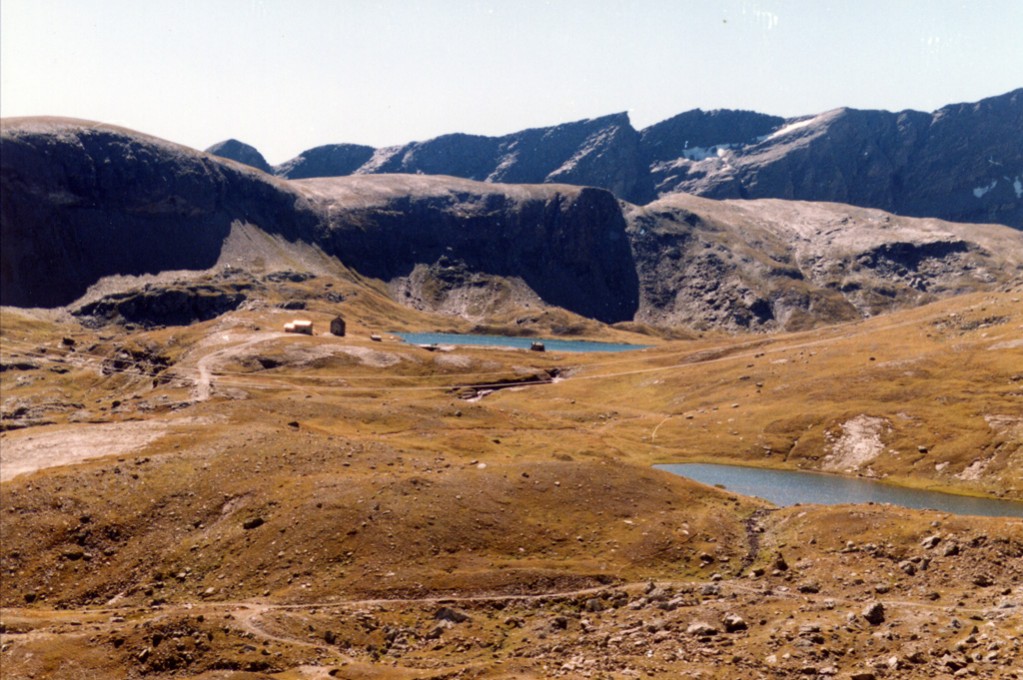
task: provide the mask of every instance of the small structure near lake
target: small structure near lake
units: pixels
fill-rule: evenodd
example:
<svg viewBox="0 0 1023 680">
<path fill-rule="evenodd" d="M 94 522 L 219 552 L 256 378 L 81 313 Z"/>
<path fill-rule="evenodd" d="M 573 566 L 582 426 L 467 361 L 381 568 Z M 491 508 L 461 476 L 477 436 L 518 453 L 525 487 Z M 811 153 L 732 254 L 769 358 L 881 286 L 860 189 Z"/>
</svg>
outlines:
<svg viewBox="0 0 1023 680">
<path fill-rule="evenodd" d="M 531 351 L 541 352 L 545 352 L 545 343 L 537 341 L 533 341 L 530 346 Z"/>
<path fill-rule="evenodd" d="M 330 321 L 330 334 L 340 337 L 344 337 L 346 332 L 346 324 L 343 318 L 339 315 Z"/>
<path fill-rule="evenodd" d="M 284 325 L 284 332 L 313 335 L 313 326 L 312 321 L 296 319 Z"/>
</svg>

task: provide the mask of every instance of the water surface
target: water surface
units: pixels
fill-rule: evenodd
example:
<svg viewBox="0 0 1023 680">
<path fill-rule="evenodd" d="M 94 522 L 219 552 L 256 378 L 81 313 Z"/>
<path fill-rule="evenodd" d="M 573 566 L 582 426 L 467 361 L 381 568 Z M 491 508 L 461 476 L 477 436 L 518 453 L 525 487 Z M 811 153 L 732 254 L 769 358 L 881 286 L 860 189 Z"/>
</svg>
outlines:
<svg viewBox="0 0 1023 680">
<path fill-rule="evenodd" d="M 424 345 L 439 344 L 508 347 L 512 348 L 529 349 L 534 342 L 542 342 L 547 351 L 582 352 L 617 352 L 646 349 L 647 345 L 549 339 L 544 338 L 444 333 L 416 333 L 396 332 L 392 334 L 411 344 Z"/>
<path fill-rule="evenodd" d="M 710 464 L 669 464 L 654 466 L 708 485 L 720 485 L 739 494 L 759 497 L 781 506 L 804 504 L 886 503 L 914 509 L 936 509 L 954 514 L 1002 517 L 1023 517 L 1023 503 L 1010 501 L 976 498 L 925 490 L 901 488 L 874 481 L 810 472 L 772 470 L 732 465 Z"/>
</svg>

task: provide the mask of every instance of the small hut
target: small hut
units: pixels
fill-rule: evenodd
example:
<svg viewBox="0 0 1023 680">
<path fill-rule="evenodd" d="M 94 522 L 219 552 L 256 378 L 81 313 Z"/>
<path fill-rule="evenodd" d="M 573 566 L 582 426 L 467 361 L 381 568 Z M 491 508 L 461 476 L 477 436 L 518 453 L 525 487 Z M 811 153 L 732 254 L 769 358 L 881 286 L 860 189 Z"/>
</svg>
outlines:
<svg viewBox="0 0 1023 680">
<path fill-rule="evenodd" d="M 535 341 L 531 343 L 530 349 L 531 351 L 544 352 L 545 350 L 545 346 L 543 342 Z"/>
<path fill-rule="evenodd" d="M 311 321 L 307 320 L 299 320 L 297 319 L 284 325 L 284 331 L 286 332 L 310 335 L 313 335 L 313 325 Z"/>
<path fill-rule="evenodd" d="M 346 332 L 346 324 L 343 318 L 339 315 L 330 321 L 330 334 L 340 337 L 344 337 Z"/>
</svg>

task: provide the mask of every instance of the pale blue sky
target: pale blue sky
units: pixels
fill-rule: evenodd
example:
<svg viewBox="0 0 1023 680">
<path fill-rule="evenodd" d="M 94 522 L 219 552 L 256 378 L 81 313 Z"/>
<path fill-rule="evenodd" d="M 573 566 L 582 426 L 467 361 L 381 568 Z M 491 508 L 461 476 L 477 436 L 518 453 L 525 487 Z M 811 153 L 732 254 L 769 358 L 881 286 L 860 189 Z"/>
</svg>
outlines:
<svg viewBox="0 0 1023 680">
<path fill-rule="evenodd" d="M 385 146 L 457 132 L 495 135 L 626 110 L 638 129 L 692 108 L 743 108 L 790 117 L 839 107 L 933 110 L 949 103 L 975 100 L 1023 87 L 1023 0 L 418 0 L 0 0 L 0 116 L 59 115 L 116 123 L 201 149 L 230 136 L 254 145 L 276 164 L 320 143 L 351 142 Z"/>
</svg>

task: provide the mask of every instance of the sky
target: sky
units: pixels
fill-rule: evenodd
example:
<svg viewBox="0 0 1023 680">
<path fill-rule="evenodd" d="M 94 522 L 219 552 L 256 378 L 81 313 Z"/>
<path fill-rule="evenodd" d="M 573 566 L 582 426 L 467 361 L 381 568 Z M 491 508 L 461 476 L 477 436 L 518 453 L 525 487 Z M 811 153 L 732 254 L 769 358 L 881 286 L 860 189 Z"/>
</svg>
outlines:
<svg viewBox="0 0 1023 680">
<path fill-rule="evenodd" d="M 840 107 L 931 111 L 951 103 L 969 102 L 1023 87 L 1023 0 L 77 0 L 0 0 L 0 117 L 39 115 L 67 116 L 120 125 L 200 149 L 230 137 L 252 144 L 274 165 L 321 144 L 348 142 L 381 147 L 457 132 L 496 135 L 626 111 L 637 130 L 690 109 L 748 109 L 792 118 Z"/>
</svg>

